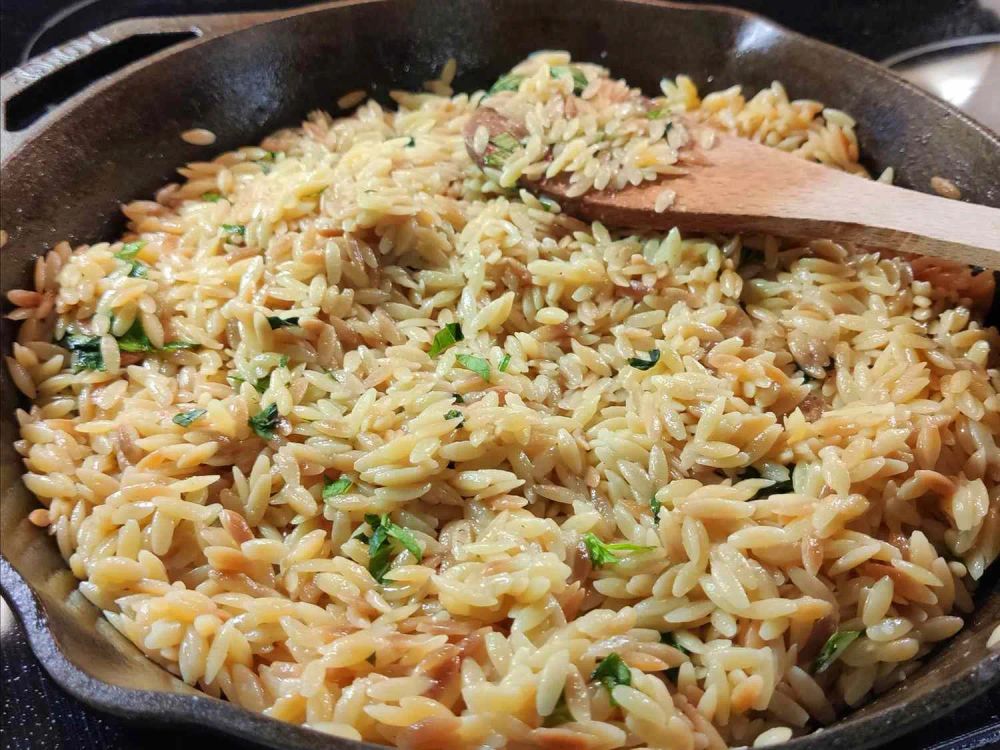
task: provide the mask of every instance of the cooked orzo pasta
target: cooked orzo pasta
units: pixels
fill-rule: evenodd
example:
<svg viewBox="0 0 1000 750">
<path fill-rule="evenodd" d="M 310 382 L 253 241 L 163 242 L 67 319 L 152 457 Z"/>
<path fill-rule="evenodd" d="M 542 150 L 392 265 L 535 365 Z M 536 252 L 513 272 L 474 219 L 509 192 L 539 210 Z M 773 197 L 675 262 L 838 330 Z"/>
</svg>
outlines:
<svg viewBox="0 0 1000 750">
<path fill-rule="evenodd" d="M 370 101 L 340 120 L 315 112 L 301 127 L 181 170 L 185 181 L 125 207 L 129 231 L 119 242 L 55 247 L 36 263 L 35 289 L 10 293 L 21 333 L 7 361 L 14 381 L 33 404 L 19 415 L 25 483 L 43 505 L 30 519 L 50 530 L 88 597 L 137 647 L 185 681 L 257 711 L 333 734 L 406 747 L 705 748 L 777 743 L 821 725 L 918 669 L 922 656 L 961 628 L 976 583 L 1000 549 L 1000 373 L 996 368 L 997 332 L 978 323 L 971 308 L 993 294 L 987 280 L 857 247 L 765 237 L 681 237 L 678 232 L 637 235 L 579 221 L 515 186 L 526 175 L 566 173 L 584 189 L 654 179 L 675 169 L 684 141 L 671 142 L 671 116 L 677 112 L 838 168 L 862 173 L 851 117 L 812 101 L 790 101 L 778 83 L 746 100 L 737 87 L 701 98 L 689 79 L 666 80 L 652 101 L 563 53 L 542 53 L 504 76 L 489 96 L 521 111 L 527 128 L 509 143 L 477 142 L 495 158 L 483 174 L 466 153 L 462 127 L 487 93 L 451 94 L 452 66 L 423 93 L 394 93 L 395 111 Z"/>
</svg>

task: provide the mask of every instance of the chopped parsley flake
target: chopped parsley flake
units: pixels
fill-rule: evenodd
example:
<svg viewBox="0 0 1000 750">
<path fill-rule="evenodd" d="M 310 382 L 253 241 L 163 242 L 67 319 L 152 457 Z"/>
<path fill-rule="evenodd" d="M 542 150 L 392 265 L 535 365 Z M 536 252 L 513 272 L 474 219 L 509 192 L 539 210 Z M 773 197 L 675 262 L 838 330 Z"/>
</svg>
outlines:
<svg viewBox="0 0 1000 750">
<path fill-rule="evenodd" d="M 212 191 L 202 193 L 201 200 L 212 203 L 217 202 L 222 199 L 222 195 L 220 193 Z"/>
<path fill-rule="evenodd" d="M 507 353 L 505 353 L 502 358 L 498 366 L 498 372 L 505 372 L 508 368 L 511 360 L 511 356 Z"/>
</svg>

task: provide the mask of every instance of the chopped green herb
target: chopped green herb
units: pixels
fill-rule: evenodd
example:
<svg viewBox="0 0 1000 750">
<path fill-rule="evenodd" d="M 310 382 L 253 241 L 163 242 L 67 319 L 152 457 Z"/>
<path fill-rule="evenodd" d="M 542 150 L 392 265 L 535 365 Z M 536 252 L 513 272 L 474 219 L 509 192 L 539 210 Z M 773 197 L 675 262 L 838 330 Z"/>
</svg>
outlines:
<svg viewBox="0 0 1000 750">
<path fill-rule="evenodd" d="M 119 252 L 115 253 L 115 257 L 122 260 L 129 261 L 133 260 L 141 249 L 147 244 L 145 240 L 137 240 L 124 244 Z"/>
<path fill-rule="evenodd" d="M 145 332 L 140 319 L 136 318 L 128 330 L 122 336 L 117 337 L 119 346 L 122 351 L 134 353 L 143 352 L 149 352 L 154 350 L 153 346 Z"/>
<path fill-rule="evenodd" d="M 451 419 L 461 418 L 461 421 L 456 425 L 456 429 L 461 427 L 464 422 L 464 418 L 461 411 L 456 409 L 452 409 L 447 412 L 444 416 L 445 420 L 453 420 Z"/>
<path fill-rule="evenodd" d="M 581 95 L 590 83 L 582 71 L 574 66 L 553 66 L 550 71 L 550 75 L 554 78 L 558 78 L 568 74 L 572 76 L 574 84 L 573 89 L 573 93 L 577 95 Z"/>
<path fill-rule="evenodd" d="M 518 91 L 520 85 L 523 80 L 523 76 L 508 73 L 498 78 L 488 91 L 488 95 L 492 95 L 504 91 Z"/>
<path fill-rule="evenodd" d="M 197 348 L 199 345 L 193 342 L 178 340 L 166 342 L 162 348 L 162 351 L 172 351 L 192 349 Z"/>
<path fill-rule="evenodd" d="M 813 664 L 813 672 L 817 674 L 823 672 L 830 667 L 855 640 L 862 635 L 862 631 L 854 630 L 838 631 L 827 640 Z"/>
<path fill-rule="evenodd" d="M 650 505 L 652 513 L 654 525 L 659 525 L 659 514 L 662 507 L 662 503 L 658 500 L 654 494 L 650 500 Z"/>
<path fill-rule="evenodd" d="M 288 327 L 298 327 L 300 318 L 296 316 L 286 318 L 282 318 L 278 316 L 267 316 L 267 320 L 272 330 Z"/>
<path fill-rule="evenodd" d="M 657 119 L 661 117 L 665 114 L 665 109 L 661 107 L 657 107 L 649 110 L 646 113 L 646 117 L 651 120 Z"/>
<path fill-rule="evenodd" d="M 280 420 L 277 405 L 272 403 L 253 417 L 248 418 L 248 424 L 258 436 L 267 441 L 273 440 L 275 436 L 275 431 Z"/>
<path fill-rule="evenodd" d="M 70 333 L 66 335 L 63 343 L 71 351 L 74 368 L 74 372 L 78 373 L 85 369 L 101 371 L 106 370 L 100 346 L 101 336 L 88 336 Z"/>
<path fill-rule="evenodd" d="M 423 555 L 423 550 L 410 531 L 392 522 L 387 515 L 380 516 L 372 514 L 367 514 L 364 519 L 372 529 L 372 535 L 368 538 L 369 552 L 369 571 L 377 582 L 383 583 L 385 575 L 390 570 L 392 549 L 391 539 L 395 539 L 419 561 Z"/>
<path fill-rule="evenodd" d="M 115 257 L 130 264 L 130 268 L 128 276 L 134 278 L 145 278 L 148 271 L 148 266 L 140 261 L 135 260 L 136 255 L 147 243 L 143 240 L 138 240 L 124 244 L 119 252 L 115 253 Z"/>
<path fill-rule="evenodd" d="M 207 414 L 207 410 L 202 408 L 197 408 L 189 411 L 176 414 L 172 419 L 173 422 L 183 427 L 188 427 L 195 421 Z"/>
<path fill-rule="evenodd" d="M 457 354 L 456 359 L 457 363 L 462 367 L 478 374 L 484 380 L 489 382 L 491 373 L 488 361 L 480 357 L 466 354 Z"/>
<path fill-rule="evenodd" d="M 671 632 L 663 632 L 661 635 L 660 642 L 668 645 L 680 651 L 684 654 L 690 656 L 691 652 L 677 641 L 675 634 Z"/>
<path fill-rule="evenodd" d="M 221 228 L 223 232 L 229 235 L 234 235 L 245 236 L 246 226 L 239 224 L 222 224 Z"/>
<path fill-rule="evenodd" d="M 136 278 L 144 278 L 148 275 L 149 266 L 139 261 L 132 261 L 130 264 L 131 266 L 127 277 Z"/>
<path fill-rule="evenodd" d="M 270 373 L 259 378 L 253 383 L 253 386 L 258 393 L 263 394 L 268 388 L 270 380 Z M 231 373 L 226 377 L 237 385 L 241 383 L 247 382 L 243 376 Z"/>
<path fill-rule="evenodd" d="M 560 208 L 558 203 L 554 200 L 546 196 L 539 196 L 538 199 L 542 206 L 545 211 L 551 213 L 555 212 L 556 210 Z"/>
<path fill-rule="evenodd" d="M 661 355 L 660 351 L 657 349 L 653 349 L 648 352 L 648 360 L 644 360 L 638 357 L 628 358 L 628 364 L 642 371 L 648 370 L 655 366 L 659 360 Z"/>
<path fill-rule="evenodd" d="M 631 543 L 605 543 L 591 532 L 587 532 L 583 538 L 584 543 L 592 563 L 596 567 L 620 563 L 620 559 L 614 552 L 645 552 L 654 548 L 648 546 L 638 545 Z"/>
<path fill-rule="evenodd" d="M 405 147 L 410 148 L 415 146 L 416 144 L 415 138 L 413 136 L 409 136 L 408 141 Z"/>
<path fill-rule="evenodd" d="M 485 165 L 491 167 L 499 169 L 520 145 L 519 141 L 509 132 L 502 132 L 490 138 L 483 160 Z"/>
<path fill-rule="evenodd" d="M 288 368 L 289 359 L 288 355 L 283 354 L 279 358 L 279 367 L 284 368 Z"/>
<path fill-rule="evenodd" d="M 346 476 L 342 476 L 336 480 L 332 481 L 326 478 L 324 480 L 324 486 L 322 492 L 322 497 L 324 501 L 336 496 L 346 494 L 353 487 L 353 481 Z"/>
<path fill-rule="evenodd" d="M 458 393 L 454 393 L 456 394 L 453 394 L 453 399 L 454 403 L 458 404 L 462 404 L 466 403 L 462 395 Z"/>
<path fill-rule="evenodd" d="M 789 480 L 775 481 L 771 486 L 760 488 L 750 500 L 757 500 L 766 498 L 776 494 L 785 494 L 793 491 L 793 483 L 791 477 L 791 469 L 789 469 Z M 749 466 L 740 474 L 740 479 L 747 479 L 760 478 L 761 474 L 755 467 Z"/>
<path fill-rule="evenodd" d="M 614 688 L 618 685 L 631 685 L 631 674 L 629 668 L 618 654 L 612 652 L 599 663 L 590 678 L 599 682 L 612 694 Z M 611 701 L 613 705 L 617 705 L 612 696 Z"/>
<path fill-rule="evenodd" d="M 433 358 L 439 355 L 458 342 L 463 340 L 464 338 L 460 324 L 456 323 L 447 323 L 434 337 L 428 355 Z"/>
<path fill-rule="evenodd" d="M 210 191 L 202 194 L 201 199 L 204 201 L 213 203 L 221 200 L 222 196 L 219 192 Z"/>
<path fill-rule="evenodd" d="M 565 697 L 565 692 L 560 697 L 550 714 L 544 718 L 543 726 L 549 728 L 558 726 L 575 721 L 568 708 Z"/>
</svg>

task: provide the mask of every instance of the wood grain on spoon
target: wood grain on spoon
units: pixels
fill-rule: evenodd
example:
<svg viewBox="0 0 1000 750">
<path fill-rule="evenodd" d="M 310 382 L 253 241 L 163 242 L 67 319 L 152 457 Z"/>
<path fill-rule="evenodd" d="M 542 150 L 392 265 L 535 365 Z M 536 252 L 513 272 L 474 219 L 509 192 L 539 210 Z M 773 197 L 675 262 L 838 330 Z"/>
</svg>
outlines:
<svg viewBox="0 0 1000 750">
<path fill-rule="evenodd" d="M 675 226 L 684 231 L 731 233 L 764 233 L 809 239 L 825 238 L 954 260 L 965 264 L 1000 270 L 1000 210 L 924 194 L 851 175 L 748 140 L 712 130 L 714 143 L 704 150 L 694 145 L 684 164 L 688 173 L 618 190 L 592 191 L 578 197 L 567 197 L 568 182 L 563 176 L 523 184 L 528 189 L 555 198 L 567 213 L 613 226 L 641 229 L 667 229 Z M 465 126 L 467 150 L 481 166 L 484 154 L 476 154 L 473 145 L 475 131 L 484 125 L 492 137 L 505 132 L 519 139 L 525 129 L 491 108 L 481 107 Z M 674 203 L 662 213 L 654 210 L 658 196 L 666 187 L 676 192 Z M 708 127 L 684 121 L 699 144 L 699 129 Z"/>
</svg>

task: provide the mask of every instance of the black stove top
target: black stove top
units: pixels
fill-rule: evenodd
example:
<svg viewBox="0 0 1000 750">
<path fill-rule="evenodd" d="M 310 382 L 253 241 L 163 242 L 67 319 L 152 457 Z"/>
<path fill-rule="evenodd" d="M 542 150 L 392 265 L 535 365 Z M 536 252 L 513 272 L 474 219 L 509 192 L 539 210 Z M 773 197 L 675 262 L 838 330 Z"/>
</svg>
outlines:
<svg viewBox="0 0 1000 750">
<path fill-rule="evenodd" d="M 997 3 L 986 0 L 767 0 L 713 0 L 717 4 L 726 4 L 757 12 L 793 29 L 851 50 L 876 60 L 882 60 L 910 48 L 953 38 L 1000 32 L 1000 20 L 996 12 Z M 30 57 L 108 23 L 128 17 L 301 7 L 311 3 L 276 0 L 0 0 L 0 23 L 3 43 L 0 49 L 0 68 L 6 70 Z"/>
<path fill-rule="evenodd" d="M 61 750 L 65 748 L 167 750 L 201 745 L 205 740 L 174 729 L 132 725 L 123 720 L 95 712 L 63 693 L 39 667 L 17 622 L 0 601 L 0 749 L 5 750 Z M 760 13 L 786 26 L 879 61 L 916 47 L 957 38 L 1000 33 L 1000 0 L 714 0 Z M 7 70 L 33 56 L 110 22 L 131 17 L 300 7 L 311 3 L 269 0 L 0 0 L 0 69 Z M 1000 747 L 1000 695 L 985 695 L 948 717 L 891 744 L 885 750 L 982 750 Z M 234 750 L 242 744 L 213 737 L 215 750 Z"/>
</svg>

